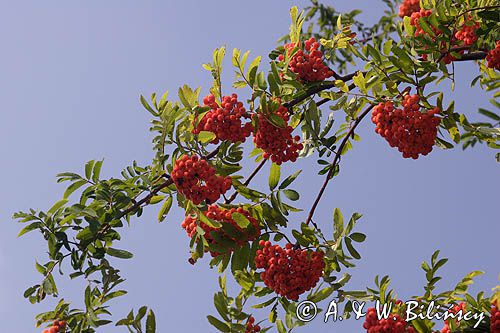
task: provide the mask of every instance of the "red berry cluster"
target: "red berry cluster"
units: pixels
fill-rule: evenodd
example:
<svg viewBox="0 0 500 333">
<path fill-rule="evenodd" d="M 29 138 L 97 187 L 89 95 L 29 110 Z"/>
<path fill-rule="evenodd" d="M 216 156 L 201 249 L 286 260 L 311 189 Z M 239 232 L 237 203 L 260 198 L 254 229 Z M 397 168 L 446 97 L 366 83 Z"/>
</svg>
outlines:
<svg viewBox="0 0 500 333">
<path fill-rule="evenodd" d="M 247 322 L 246 327 L 245 333 L 256 333 L 261 331 L 261 329 L 259 325 L 255 325 L 255 320 L 253 316 L 250 316 Z"/>
<path fill-rule="evenodd" d="M 466 22 L 461 26 L 451 39 L 450 43 L 451 47 L 466 46 L 472 46 L 477 40 L 476 30 L 480 27 L 480 23 L 476 22 L 470 23 L 473 17 L 469 15 Z M 423 17 L 428 17 L 432 14 L 432 10 L 419 9 L 421 10 L 411 14 L 410 24 L 416 28 L 415 35 L 416 37 L 420 35 L 427 35 L 420 25 L 419 19 Z M 449 47 L 445 41 L 440 42 L 442 55 L 441 59 L 445 64 L 449 64 L 457 59 L 448 51 Z M 436 36 L 442 35 L 442 31 L 431 25 L 431 28 Z M 465 50 L 458 50 L 454 53 L 464 54 Z M 422 58 L 427 61 L 427 54 L 423 54 Z M 435 37 L 429 36 L 434 40 L 435 40 Z"/>
<path fill-rule="evenodd" d="M 500 70 L 500 40 L 496 41 L 496 46 L 494 50 L 489 51 L 486 57 L 487 63 L 488 61 L 488 66 L 489 68 L 493 68 L 497 70 Z"/>
<path fill-rule="evenodd" d="M 363 326 L 367 331 L 369 333 L 416 333 L 416 330 L 411 326 L 398 314 L 392 314 L 387 319 L 381 318 L 379 320 L 375 308 L 369 308 L 367 311 L 366 318 Z"/>
<path fill-rule="evenodd" d="M 55 320 L 53 323 L 53 325 L 47 329 L 46 329 L 41 333 L 57 333 L 64 332 L 64 331 L 66 327 L 66 322 L 64 321 Z"/>
<path fill-rule="evenodd" d="M 419 99 L 418 95 L 409 96 L 405 95 L 403 102 L 403 109 L 395 109 L 392 102 L 381 103 L 374 108 L 372 112 L 372 120 L 376 127 L 375 131 L 387 140 L 391 147 L 398 147 L 398 150 L 403 153 L 403 157 L 417 159 L 420 154 L 424 156 L 431 152 L 437 135 L 437 128 L 441 120 L 434 115 L 440 112 L 439 107 L 424 113 L 420 112 Z"/>
<path fill-rule="evenodd" d="M 259 243 L 262 249 L 257 250 L 255 260 L 256 268 L 261 268 L 265 271 L 261 273 L 261 277 L 267 287 L 273 290 L 277 293 L 291 300 L 297 300 L 301 294 L 313 288 L 319 280 L 325 266 L 324 259 L 324 252 L 318 251 L 309 253 L 307 250 L 294 249 L 292 244 L 288 243 L 284 249 L 277 245 L 273 245 L 268 241 L 261 240 Z"/>
<path fill-rule="evenodd" d="M 498 306 L 495 305 L 495 306 L 491 308 L 490 313 L 491 317 L 490 318 L 490 333 L 500 333 L 500 311 L 498 307 Z"/>
<path fill-rule="evenodd" d="M 323 60 L 323 53 L 319 49 L 320 44 L 312 37 L 304 42 L 304 50 L 300 49 L 293 55 L 289 63 L 289 68 L 293 73 L 297 74 L 300 81 L 305 82 L 309 82 L 322 81 L 334 75 L 334 72 L 327 67 Z M 288 55 L 297 45 L 296 43 L 290 43 L 285 45 L 285 49 Z M 284 61 L 285 57 L 281 53 L 278 58 L 280 61 Z"/>
<path fill-rule="evenodd" d="M 462 302 L 457 305 L 455 305 L 450 309 L 447 312 L 451 313 L 456 314 L 460 311 L 462 311 L 464 314 L 466 310 L 466 304 L 463 302 Z M 449 325 L 449 321 L 445 321 L 445 325 L 441 330 L 442 333 L 451 333 L 451 330 Z M 460 324 L 459 323 L 458 320 L 455 320 L 456 325 Z"/>
<path fill-rule="evenodd" d="M 464 24 L 455 34 L 455 38 L 463 43 L 464 46 L 471 46 L 477 41 L 478 37 L 476 34 L 476 30 L 480 27 L 480 22 L 476 22 L 468 23 L 472 21 L 472 17 L 469 15 L 468 19 Z"/>
<path fill-rule="evenodd" d="M 402 18 L 406 16 L 410 16 L 415 12 L 419 12 L 421 8 L 420 7 L 420 0 L 404 0 L 402 4 L 400 6 L 398 16 Z"/>
<path fill-rule="evenodd" d="M 218 200 L 221 194 L 224 194 L 232 186 L 232 180 L 230 176 L 224 177 L 216 175 L 214 168 L 210 166 L 206 160 L 200 159 L 196 155 L 192 156 L 184 155 L 175 162 L 171 176 L 178 190 L 188 199 L 197 205 L 204 201 L 212 203 Z"/>
<path fill-rule="evenodd" d="M 254 116 L 257 117 L 258 128 L 254 136 L 253 140 L 256 146 L 264 151 L 263 157 L 266 159 L 270 158 L 275 163 L 279 165 L 285 162 L 290 161 L 295 162 L 298 157 L 298 151 L 303 150 L 303 145 L 299 143 L 300 137 L 298 136 L 292 137 L 293 128 L 287 125 L 282 128 L 271 123 L 264 114 L 258 114 Z M 288 124 L 289 118 L 288 109 L 281 104 L 274 114 L 282 118 L 286 124 Z"/>
<path fill-rule="evenodd" d="M 419 19 L 423 17 L 428 17 L 432 14 L 432 10 L 428 9 L 419 9 L 421 10 L 412 13 L 410 19 L 410 24 L 416 28 L 415 35 L 417 37 L 420 35 L 426 35 L 427 33 L 423 30 L 421 26 L 420 27 Z M 436 28 L 432 26 L 431 27 L 436 35 L 440 34 L 441 32 Z"/>
<path fill-rule="evenodd" d="M 239 236 L 230 235 L 226 234 L 221 228 L 217 229 L 211 227 L 200 221 L 197 221 L 197 217 L 187 216 L 181 225 L 186 231 L 191 238 L 195 233 L 198 224 L 205 232 L 204 238 L 211 244 L 215 242 L 214 238 L 209 234 L 213 231 L 218 233 L 222 238 L 234 241 L 238 246 L 242 246 L 247 242 L 255 239 L 260 236 L 260 229 L 259 222 L 251 216 L 249 212 L 240 207 L 240 208 L 223 209 L 215 205 L 210 205 L 207 211 L 203 212 L 205 216 L 222 224 L 226 223 L 231 225 L 239 231 Z M 253 227 L 253 232 L 251 233 L 247 230 L 242 229 L 234 220 L 232 216 L 235 212 L 242 214 L 249 220 Z M 216 257 L 219 253 L 212 252 L 212 256 Z M 235 249 L 227 249 L 231 251 Z"/>
<path fill-rule="evenodd" d="M 220 140 L 234 142 L 244 142 L 251 134 L 253 130 L 251 122 L 243 123 L 241 119 L 250 119 L 250 116 L 244 107 L 242 102 L 238 102 L 236 93 L 229 96 L 223 96 L 220 108 L 215 101 L 215 96 L 211 94 L 203 99 L 204 105 L 211 107 L 211 110 L 206 113 L 193 131 L 193 133 L 197 134 L 201 131 L 206 131 L 213 132 L 216 136 L 212 143 L 217 144 Z"/>
</svg>

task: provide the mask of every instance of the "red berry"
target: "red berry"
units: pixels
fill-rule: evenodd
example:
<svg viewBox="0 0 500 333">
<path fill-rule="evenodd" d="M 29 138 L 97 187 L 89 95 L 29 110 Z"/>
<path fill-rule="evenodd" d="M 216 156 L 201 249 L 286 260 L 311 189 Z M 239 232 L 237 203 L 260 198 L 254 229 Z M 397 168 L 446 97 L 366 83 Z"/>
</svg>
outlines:
<svg viewBox="0 0 500 333">
<path fill-rule="evenodd" d="M 500 70 L 500 41 L 499 39 L 496 43 L 496 47 L 490 51 L 488 53 L 486 57 L 487 62 L 488 64 L 486 65 L 490 68 L 493 68 L 497 70 Z"/>
<path fill-rule="evenodd" d="M 496 305 L 491 308 L 490 313 L 491 317 L 490 318 L 490 333 L 500 333 L 500 311 L 497 305 Z"/>
<path fill-rule="evenodd" d="M 199 159 L 196 155 L 192 156 L 182 155 L 175 163 L 172 171 L 171 176 L 179 192 L 183 194 L 188 199 L 197 205 L 204 201 L 208 203 L 212 203 L 218 200 L 221 194 L 224 194 L 232 186 L 232 180 L 230 176 L 224 177 L 215 175 L 215 169 L 209 165 L 207 161 L 203 159 Z"/>
<path fill-rule="evenodd" d="M 223 96 L 221 106 L 216 103 L 214 95 L 210 94 L 203 99 L 204 105 L 211 107 L 211 110 L 207 112 L 199 122 L 193 132 L 193 133 L 197 134 L 203 131 L 213 132 L 216 136 L 212 143 L 217 144 L 220 140 L 225 141 L 229 141 L 234 143 L 239 142 L 243 142 L 251 135 L 253 128 L 251 122 L 242 123 L 242 119 L 250 119 L 250 115 L 246 111 L 242 103 L 237 101 L 237 95 L 233 94 L 230 96 Z"/>
<path fill-rule="evenodd" d="M 198 220 L 198 218 L 188 215 L 182 223 L 181 225 L 186 231 L 189 237 L 193 237 L 196 231 L 198 224 L 205 232 L 205 238 L 209 244 L 216 243 L 216 241 L 211 234 L 213 232 L 218 233 L 222 238 L 231 240 L 236 243 L 237 246 L 242 246 L 246 243 L 260 237 L 260 227 L 259 223 L 255 218 L 251 216 L 249 212 L 241 208 L 237 208 L 225 209 L 221 208 L 216 205 L 210 205 L 207 211 L 203 212 L 203 214 L 212 220 L 219 222 L 222 224 L 231 224 L 237 231 L 239 235 L 229 235 L 221 228 L 217 229 L 213 228 Z M 246 229 L 242 229 L 234 220 L 232 216 L 236 212 L 245 216 L 250 222 L 253 227 L 252 232 Z M 216 256 L 221 253 L 211 252 L 212 256 Z M 235 249 L 227 249 L 231 251 Z"/>
<path fill-rule="evenodd" d="M 323 60 L 323 53 L 317 49 L 319 49 L 319 44 L 313 37 L 304 42 L 304 48 L 297 51 L 292 57 L 288 66 L 291 71 L 297 75 L 299 81 L 304 82 L 310 82 L 323 81 L 328 78 L 333 76 L 335 73 L 326 66 Z M 297 45 L 296 43 L 290 43 L 285 45 L 285 49 L 288 55 Z M 278 60 L 284 61 L 284 56 L 280 55 Z"/>
<path fill-rule="evenodd" d="M 285 162 L 290 161 L 295 162 L 299 156 L 299 152 L 304 146 L 298 142 L 300 138 L 299 136 L 292 137 L 293 128 L 288 125 L 289 117 L 288 109 L 284 106 L 280 105 L 273 115 L 280 117 L 284 121 L 285 125 L 284 127 L 279 127 L 271 123 L 268 119 L 269 115 L 260 113 L 253 116 L 256 117 L 258 124 L 258 128 L 254 135 L 253 140 L 256 146 L 264 151 L 263 158 L 266 159 L 270 159 L 275 163 L 279 165 Z"/>
<path fill-rule="evenodd" d="M 325 265 L 323 258 L 325 253 L 318 251 L 309 251 L 291 248 L 292 244 L 287 244 L 286 251 L 278 245 L 272 246 L 266 242 L 266 246 L 262 249 L 257 250 L 255 260 L 256 269 L 262 268 L 261 276 L 266 286 L 273 290 L 277 293 L 291 300 L 297 300 L 301 294 L 315 287 L 321 276 Z"/>
<path fill-rule="evenodd" d="M 410 96 L 406 95 L 402 103 L 404 109 L 395 109 L 392 102 L 381 103 L 374 108 L 372 112 L 372 121 L 376 126 L 375 131 L 387 140 L 391 147 L 397 147 L 402 154 L 404 158 L 410 158 L 417 159 L 421 155 L 426 155 L 431 152 L 437 135 L 437 129 L 441 119 L 434 115 L 441 111 L 437 108 L 424 113 L 420 112 L 419 99 L 418 95 Z"/>
<path fill-rule="evenodd" d="M 398 314 L 392 314 L 386 319 L 378 319 L 377 314 L 375 308 L 368 308 L 366 318 L 363 326 L 367 331 L 369 333 L 414 333 L 415 331 L 413 327 L 408 323 Z"/>
<path fill-rule="evenodd" d="M 474 22 L 472 16 L 469 15 L 466 19 L 462 26 L 458 27 L 454 35 L 450 36 L 449 43 L 442 41 L 440 43 L 436 42 L 440 46 L 441 50 L 440 58 L 445 64 L 449 64 L 457 59 L 449 51 L 450 48 L 467 46 L 473 45 L 477 40 L 476 30 L 480 27 L 480 22 Z M 410 24 L 416 28 L 415 37 L 422 35 L 426 36 L 436 41 L 436 37 L 442 35 L 443 32 L 430 24 L 429 25 L 436 36 L 431 36 L 423 30 L 418 20 L 423 17 L 428 17 L 432 14 L 432 10 L 419 9 L 421 10 L 411 13 Z M 464 54 L 465 50 L 458 50 L 454 53 Z M 422 59 L 427 60 L 427 54 L 422 54 Z M 424 46 L 424 50 L 428 47 Z"/>
<path fill-rule="evenodd" d="M 466 304 L 463 302 L 462 302 L 457 305 L 455 305 L 449 310 L 447 312 L 455 314 L 459 312 L 457 311 L 462 311 L 464 314 L 466 310 Z M 449 325 L 449 321 L 445 321 L 445 325 L 441 330 L 442 333 L 451 333 L 451 331 Z M 459 323 L 459 321 L 455 320 L 455 324 L 458 325 Z"/>
<path fill-rule="evenodd" d="M 412 15 L 412 13 L 421 11 L 420 10 L 420 0 L 404 0 L 402 4 L 400 5 L 399 10 L 399 17 L 403 18 L 403 17 Z"/>
</svg>

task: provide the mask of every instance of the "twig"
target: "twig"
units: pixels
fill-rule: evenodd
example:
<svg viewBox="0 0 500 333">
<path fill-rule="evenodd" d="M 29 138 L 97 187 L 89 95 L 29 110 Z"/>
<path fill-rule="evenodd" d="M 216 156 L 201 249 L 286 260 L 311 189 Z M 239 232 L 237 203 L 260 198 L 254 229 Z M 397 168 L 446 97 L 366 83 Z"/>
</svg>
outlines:
<svg viewBox="0 0 500 333">
<path fill-rule="evenodd" d="M 306 225 L 310 223 L 313 217 L 314 213 L 329 182 L 332 178 L 335 169 L 339 161 L 344 148 L 356 128 L 365 116 L 370 112 L 374 105 L 372 105 L 364 111 L 354 122 L 347 134 L 342 141 L 336 153 L 330 169 L 322 186 L 311 208 L 306 221 Z"/>
<path fill-rule="evenodd" d="M 243 184 L 243 185 L 248 186 L 251 181 L 257 174 L 264 165 L 266 163 L 267 159 L 263 159 L 259 164 L 254 170 L 251 174 Z M 225 204 L 229 204 L 237 197 L 238 193 L 236 190 L 227 200 L 226 198 Z"/>
</svg>

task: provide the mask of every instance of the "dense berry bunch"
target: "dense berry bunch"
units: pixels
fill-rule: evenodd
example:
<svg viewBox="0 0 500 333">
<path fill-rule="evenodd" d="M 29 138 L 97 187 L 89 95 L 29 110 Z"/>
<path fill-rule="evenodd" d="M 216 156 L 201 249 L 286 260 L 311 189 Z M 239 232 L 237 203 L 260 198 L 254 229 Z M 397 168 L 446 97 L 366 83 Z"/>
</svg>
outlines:
<svg viewBox="0 0 500 333">
<path fill-rule="evenodd" d="M 490 333 L 500 333 L 500 311 L 498 307 L 499 306 L 495 306 L 491 308 L 490 313 L 491 317 L 490 318 Z"/>
<path fill-rule="evenodd" d="M 439 44 L 441 48 L 441 53 L 440 60 L 447 64 L 449 64 L 458 59 L 453 56 L 449 50 L 451 48 L 460 48 L 453 51 L 459 54 L 464 54 L 465 50 L 459 47 L 467 47 L 473 45 L 477 40 L 476 30 L 480 27 L 480 22 L 473 22 L 472 16 L 468 15 L 466 21 L 449 40 L 449 44 L 445 41 L 441 41 Z M 427 32 L 424 31 L 419 22 L 419 19 L 423 17 L 428 17 L 432 14 L 432 10 L 419 9 L 421 10 L 412 14 L 411 15 L 410 24 L 416 27 L 415 36 L 426 35 L 434 40 L 437 38 L 433 36 L 428 36 Z M 441 36 L 442 31 L 431 25 L 429 25 L 436 36 Z M 423 54 L 422 58 L 427 61 L 427 54 Z"/>
<path fill-rule="evenodd" d="M 432 10 L 428 9 L 429 10 L 423 9 L 419 9 L 421 10 L 412 13 L 410 19 L 410 24 L 416 28 L 415 35 L 416 37 L 420 35 L 424 35 L 427 34 L 420 25 L 419 20 L 420 18 L 424 17 L 428 17 L 432 14 Z M 433 26 L 432 28 L 436 34 L 437 35 L 441 32 Z"/>
<path fill-rule="evenodd" d="M 236 93 L 229 96 L 224 96 L 220 107 L 215 101 L 214 95 L 210 94 L 203 99 L 204 105 L 208 106 L 212 109 L 206 113 L 193 131 L 193 133 L 197 134 L 201 131 L 206 131 L 213 132 L 216 136 L 212 143 L 217 144 L 220 140 L 234 142 L 243 142 L 251 135 L 253 128 L 251 122 L 242 123 L 242 119 L 250 119 L 250 115 L 249 115 L 241 102 L 238 102 Z"/>
<path fill-rule="evenodd" d="M 299 80 L 303 82 L 309 82 L 322 81 L 334 75 L 334 72 L 326 66 L 323 60 L 323 53 L 319 49 L 320 44 L 313 37 L 304 42 L 304 50 L 300 49 L 293 55 L 289 63 L 289 69 L 298 76 Z M 290 43 L 285 45 L 285 50 L 289 55 L 296 46 L 296 43 Z M 286 60 L 283 54 L 280 54 L 278 59 L 282 61 Z"/>
<path fill-rule="evenodd" d="M 455 305 L 450 309 L 447 311 L 450 313 L 456 314 L 460 311 L 462 311 L 462 313 L 465 313 L 466 309 L 466 304 L 463 302 L 462 302 L 457 305 Z M 445 325 L 441 330 L 442 333 L 451 333 L 450 324 L 449 326 L 449 321 L 445 321 Z M 455 320 L 455 324 L 457 325 L 459 324 L 459 320 Z"/>
<path fill-rule="evenodd" d="M 298 300 L 300 295 L 314 287 L 317 283 L 322 274 L 325 264 L 323 259 L 324 253 L 320 251 L 314 252 L 309 252 L 306 250 L 294 249 L 292 245 L 288 243 L 284 249 L 277 245 L 273 245 L 268 241 L 261 240 L 259 243 L 262 249 L 257 250 L 255 260 L 256 268 L 261 268 L 265 271 L 261 273 L 261 277 L 267 287 L 273 290 L 277 293 L 291 300 Z"/>
<path fill-rule="evenodd" d="M 55 320 L 52 326 L 44 330 L 42 333 L 60 333 L 64 332 L 66 327 L 66 323 L 65 321 L 61 321 Z"/>
<path fill-rule="evenodd" d="M 499 39 L 496 43 L 496 48 L 488 52 L 486 59 L 488 63 L 488 67 L 500 70 L 500 41 Z"/>
<path fill-rule="evenodd" d="M 420 10 L 420 0 L 404 0 L 402 4 L 400 6 L 398 16 L 402 18 L 406 16 L 410 16 L 415 12 L 419 12 Z"/>
<path fill-rule="evenodd" d="M 176 161 L 172 171 L 171 176 L 178 190 L 188 199 L 197 205 L 204 201 L 212 203 L 218 200 L 221 194 L 224 194 L 232 186 L 232 180 L 230 176 L 224 177 L 216 175 L 214 168 L 210 166 L 206 160 L 200 159 L 196 155 L 190 156 L 184 155 Z"/>
<path fill-rule="evenodd" d="M 270 158 L 275 163 L 279 165 L 285 162 L 290 161 L 295 162 L 298 157 L 298 153 L 304 146 L 299 142 L 300 138 L 299 136 L 292 137 L 293 128 L 289 125 L 288 127 L 289 115 L 287 108 L 280 105 L 274 114 L 283 119 L 285 123 L 285 127 L 279 127 L 271 123 L 265 114 L 260 114 L 255 115 L 257 118 L 258 128 L 254 136 L 253 140 L 256 146 L 264 151 L 263 157 L 266 159 Z"/>
<path fill-rule="evenodd" d="M 372 114 L 372 120 L 376 127 L 375 131 L 387 140 L 391 147 L 397 147 L 399 151 L 403 153 L 403 157 L 417 159 L 420 154 L 424 156 L 431 152 L 437 135 L 437 128 L 440 122 L 439 118 L 434 115 L 441 111 L 437 108 L 424 113 L 420 112 L 419 99 L 418 95 L 409 96 L 405 95 L 403 102 L 403 109 L 395 109 L 392 102 L 381 103 L 374 108 Z"/>
<path fill-rule="evenodd" d="M 255 320 L 253 316 L 250 316 L 247 322 L 246 326 L 245 333 L 256 333 L 261 331 L 261 329 L 259 325 L 255 325 Z"/>
<path fill-rule="evenodd" d="M 260 229 L 259 222 L 251 216 L 249 212 L 240 207 L 240 208 L 223 209 L 215 205 L 210 205 L 207 210 L 203 214 L 209 218 L 222 224 L 230 224 L 237 230 L 238 234 L 237 236 L 233 235 L 228 235 L 222 228 L 216 229 L 207 225 L 201 221 L 197 221 L 197 217 L 187 216 L 181 225 L 186 231 L 190 238 L 195 234 L 197 224 L 204 230 L 205 234 L 204 236 L 209 244 L 217 243 L 211 234 L 211 232 L 217 232 L 221 238 L 233 241 L 238 246 L 242 246 L 247 242 L 255 239 L 260 236 Z M 235 213 L 239 213 L 245 216 L 250 222 L 253 228 L 242 229 L 235 221 L 232 216 Z M 212 251 L 212 256 L 216 256 L 219 254 Z M 229 252 L 235 249 L 228 249 Z"/>
<path fill-rule="evenodd" d="M 480 23 L 478 22 L 471 22 L 473 17 L 469 16 L 467 21 L 464 24 L 455 34 L 455 38 L 460 41 L 462 42 L 463 46 L 470 46 L 476 42 L 478 38 L 476 34 L 476 30 L 480 28 Z"/>
<path fill-rule="evenodd" d="M 386 319 L 382 318 L 378 319 L 377 313 L 375 308 L 369 308 L 367 311 L 366 318 L 363 326 L 367 331 L 369 333 L 416 333 L 415 329 L 411 326 L 398 314 L 392 314 Z"/>
</svg>

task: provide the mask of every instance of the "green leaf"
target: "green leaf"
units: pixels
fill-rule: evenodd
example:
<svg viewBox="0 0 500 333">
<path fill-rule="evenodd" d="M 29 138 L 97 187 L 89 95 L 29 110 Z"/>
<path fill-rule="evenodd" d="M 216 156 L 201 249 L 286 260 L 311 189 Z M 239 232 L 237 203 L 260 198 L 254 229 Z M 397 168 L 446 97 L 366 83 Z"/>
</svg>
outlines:
<svg viewBox="0 0 500 333">
<path fill-rule="evenodd" d="M 93 166 L 95 162 L 94 160 L 89 160 L 85 165 L 85 176 L 88 180 L 89 179 L 91 178 L 91 174 L 92 172 Z"/>
<path fill-rule="evenodd" d="M 159 222 L 163 222 L 168 214 L 171 208 L 173 200 L 172 195 L 165 200 L 165 201 L 158 213 L 158 218 Z"/>
<path fill-rule="evenodd" d="M 359 233 L 355 232 L 357 233 L 353 233 L 348 237 L 351 238 L 353 241 L 358 242 L 362 242 L 366 239 L 366 235 L 361 233 Z"/>
<path fill-rule="evenodd" d="M 286 330 L 286 329 L 283 323 L 279 318 L 277 321 L 276 319 L 276 325 L 279 333 L 287 333 Z"/>
<path fill-rule="evenodd" d="M 216 138 L 216 134 L 212 132 L 206 131 L 200 131 L 200 132 L 198 135 L 198 141 L 204 144 L 212 141 Z"/>
<path fill-rule="evenodd" d="M 496 114 L 495 113 L 482 108 L 479 108 L 478 111 L 485 116 L 490 118 L 494 120 L 495 121 L 500 121 L 500 116 Z"/>
<path fill-rule="evenodd" d="M 367 92 L 366 87 L 366 81 L 362 72 L 361 71 L 357 71 L 359 72 L 353 77 L 353 81 L 355 85 L 359 88 L 361 92 L 365 94 Z"/>
<path fill-rule="evenodd" d="M 102 303 L 108 302 L 110 300 L 114 298 L 122 296 L 128 293 L 124 290 L 119 290 L 110 293 L 106 295 L 102 298 Z"/>
<path fill-rule="evenodd" d="M 93 167 L 92 174 L 92 179 L 94 182 L 98 182 L 103 162 L 103 160 L 102 160 L 95 162 L 95 163 Z"/>
<path fill-rule="evenodd" d="M 284 189 L 283 192 L 287 198 L 293 201 L 294 201 L 298 200 L 300 196 L 298 192 L 294 190 L 288 189 Z"/>
<path fill-rule="evenodd" d="M 204 214 L 200 212 L 198 215 L 200 221 L 209 226 L 217 229 L 222 227 L 222 225 L 220 222 L 213 220 L 209 218 Z"/>
<path fill-rule="evenodd" d="M 85 180 L 80 180 L 73 183 L 69 186 L 68 187 L 64 193 L 63 198 L 66 199 L 75 191 L 85 184 L 87 184 L 87 181 Z"/>
<path fill-rule="evenodd" d="M 275 189 L 279 182 L 280 178 L 280 174 L 281 166 L 274 163 L 273 162 L 270 170 L 269 181 L 269 186 L 270 190 L 271 190 Z"/>
<path fill-rule="evenodd" d="M 405 31 L 409 36 L 413 36 L 415 31 L 415 27 L 411 25 L 410 21 L 410 17 L 409 16 L 405 16 L 403 19 L 404 29 Z"/>
<path fill-rule="evenodd" d="M 18 233 L 17 237 L 19 237 L 29 232 L 43 227 L 43 223 L 41 222 L 34 222 L 26 226 Z"/>
<path fill-rule="evenodd" d="M 360 254 L 356 251 L 352 244 L 352 242 L 350 238 L 345 238 L 345 243 L 347 248 L 349 252 L 355 259 L 359 259 L 361 258 Z"/>
<path fill-rule="evenodd" d="M 334 234 L 337 236 L 333 237 L 336 239 L 341 235 L 344 228 L 344 222 L 342 213 L 341 213 L 340 209 L 336 208 L 335 207 L 333 219 L 334 219 L 334 228 L 335 226 Z"/>
<path fill-rule="evenodd" d="M 313 295 L 310 299 L 311 302 L 317 303 L 329 297 L 335 290 L 334 288 L 330 287 L 326 287 Z"/>
<path fill-rule="evenodd" d="M 153 205 L 158 203 L 162 201 L 166 197 L 162 195 L 154 195 L 156 196 L 152 196 L 149 202 L 150 205 Z"/>
<path fill-rule="evenodd" d="M 231 259 L 231 268 L 232 272 L 240 271 L 246 268 L 248 264 L 249 261 L 250 249 L 248 242 L 244 246 L 240 248 L 235 251 L 234 252 Z"/>
<path fill-rule="evenodd" d="M 61 199 L 52 206 L 47 212 L 47 216 L 51 216 L 60 208 L 65 205 L 68 201 L 68 199 Z"/>
<path fill-rule="evenodd" d="M 298 170 L 298 171 L 288 177 L 280 184 L 279 189 L 284 189 L 290 185 L 298 176 L 302 171 L 303 170 Z"/>
<path fill-rule="evenodd" d="M 153 310 L 150 309 L 147 317 L 146 324 L 146 333 L 155 333 L 156 331 L 156 324 L 155 315 L 153 311 Z"/>
<path fill-rule="evenodd" d="M 125 250 L 123 250 L 112 248 L 111 247 L 106 249 L 106 253 L 110 255 L 111 256 L 116 257 L 122 259 L 129 259 L 133 257 L 133 254 Z"/>
<path fill-rule="evenodd" d="M 230 332 L 231 330 L 229 326 L 225 323 L 214 317 L 210 315 L 208 315 L 207 318 L 210 323 L 211 324 L 221 332 Z"/>
<path fill-rule="evenodd" d="M 276 301 L 277 297 L 274 297 L 266 301 L 252 306 L 252 308 L 259 309 L 257 308 L 262 308 L 266 307 L 270 305 L 274 302 Z"/>
<path fill-rule="evenodd" d="M 144 108 L 154 116 L 158 116 L 158 113 L 154 110 L 152 108 L 148 103 L 144 97 L 144 96 L 141 95 L 140 97 L 140 101 Z"/>
<path fill-rule="evenodd" d="M 247 218 L 247 217 L 240 213 L 236 212 L 232 214 L 232 217 L 239 227 L 243 228 L 243 229 L 247 228 L 250 224 L 250 222 Z"/>
</svg>

